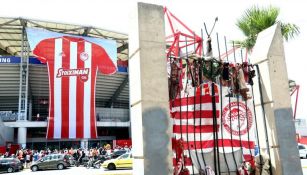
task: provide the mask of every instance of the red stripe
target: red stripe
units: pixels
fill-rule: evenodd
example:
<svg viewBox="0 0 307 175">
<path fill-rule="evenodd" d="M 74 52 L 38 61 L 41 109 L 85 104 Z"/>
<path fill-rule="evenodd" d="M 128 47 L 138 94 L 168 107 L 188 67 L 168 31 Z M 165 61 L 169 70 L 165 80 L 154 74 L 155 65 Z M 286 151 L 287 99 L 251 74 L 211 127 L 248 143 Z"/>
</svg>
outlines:
<svg viewBox="0 0 307 175">
<path fill-rule="evenodd" d="M 97 63 L 96 65 L 95 59 L 99 59 L 100 58 L 96 55 L 92 55 L 92 60 L 91 73 L 91 106 L 90 122 L 91 130 L 91 138 L 97 138 L 96 121 L 95 103 L 95 93 L 96 77 Z M 93 50 L 96 47 L 92 47 Z"/>
<path fill-rule="evenodd" d="M 48 68 L 49 80 L 49 116 L 47 132 L 47 139 L 53 139 L 54 135 L 54 54 L 53 55 L 52 57 L 51 54 L 49 58 L 53 58 L 50 60 L 48 60 L 47 64 Z M 54 43 L 54 39 L 51 39 L 53 42 L 48 45 L 49 51 L 52 53 L 54 53 Z M 45 47 L 40 45 L 39 45 L 38 47 Z"/>
<path fill-rule="evenodd" d="M 212 101 L 212 96 L 208 95 L 203 95 L 200 99 L 200 95 L 196 95 L 196 97 L 192 96 L 187 97 L 183 97 L 176 99 L 171 102 L 171 106 L 175 107 L 182 106 L 198 104 L 203 103 L 201 104 L 210 103 L 211 105 Z M 219 103 L 219 96 L 215 96 L 215 99 L 216 103 Z"/>
<path fill-rule="evenodd" d="M 198 126 L 190 125 L 186 126 L 188 125 L 182 125 L 180 128 L 180 125 L 173 125 L 173 132 L 176 133 L 201 133 L 199 132 L 204 133 L 212 133 L 213 131 L 213 125 L 204 125 Z M 219 124 L 217 127 L 219 128 Z"/>
<path fill-rule="evenodd" d="M 123 60 L 125 61 L 118 59 L 117 62 L 117 66 L 128 67 L 128 60 Z"/>
<path fill-rule="evenodd" d="M 248 154 L 244 154 L 243 157 L 245 161 L 253 161 L 254 159 L 252 155 Z"/>
<path fill-rule="evenodd" d="M 49 72 L 49 116 L 47 132 L 47 139 L 53 139 L 54 135 L 54 95 L 53 97 L 54 91 L 54 72 L 54 63 L 53 61 L 49 61 L 47 66 L 50 68 L 48 68 Z"/>
<path fill-rule="evenodd" d="M 192 159 L 188 157 L 184 157 L 184 165 L 187 166 L 192 166 Z M 248 155 L 244 154 L 243 156 L 245 161 L 253 162 L 254 158 L 252 155 Z M 177 164 L 178 159 L 177 161 L 176 158 L 173 158 L 173 165 L 176 166 Z"/>
<path fill-rule="evenodd" d="M 188 148 L 188 144 L 190 149 L 199 149 L 204 148 L 202 149 L 208 148 L 212 148 L 214 147 L 214 143 L 213 140 L 208 140 L 204 141 L 188 141 L 190 142 L 183 141 L 183 145 L 185 150 L 189 149 Z M 237 147 L 235 148 L 241 147 L 240 144 L 240 140 L 238 140 L 224 139 L 222 143 L 222 141 L 220 138 L 218 141 L 218 146 L 221 147 L 222 147 L 222 144 L 225 147 Z M 254 142 L 250 141 L 241 141 L 242 147 L 243 147 L 247 149 L 251 148 L 252 150 L 254 147 Z"/>
<path fill-rule="evenodd" d="M 172 118 L 177 119 L 186 119 L 203 118 L 213 118 L 213 111 L 209 110 L 204 110 L 200 111 L 182 111 L 180 114 L 180 111 L 176 112 L 172 112 L 171 115 Z M 220 116 L 220 112 L 218 109 L 216 112 L 216 116 Z"/>
<path fill-rule="evenodd" d="M 184 157 L 184 165 L 187 166 L 191 166 L 192 165 L 192 161 L 191 158 L 187 157 Z M 173 158 L 173 165 L 176 166 L 177 164 L 176 158 Z"/>
<path fill-rule="evenodd" d="M 69 102 L 69 76 L 64 76 L 62 78 L 61 76 L 62 86 L 61 91 L 62 89 L 61 100 L 62 119 L 61 134 L 61 138 L 69 138 Z M 65 69 L 70 69 L 70 41 L 63 39 L 62 42 L 62 50 L 63 54 L 62 59 L 62 68 Z"/>
<path fill-rule="evenodd" d="M 84 136 L 84 83 L 78 78 L 77 77 L 76 95 L 76 108 L 77 106 L 76 113 L 76 137 L 79 138 L 83 138 Z M 80 53 L 84 52 L 84 42 L 78 42 L 77 61 L 77 66 L 78 68 L 82 68 L 84 67 L 84 63 L 80 58 Z"/>
</svg>

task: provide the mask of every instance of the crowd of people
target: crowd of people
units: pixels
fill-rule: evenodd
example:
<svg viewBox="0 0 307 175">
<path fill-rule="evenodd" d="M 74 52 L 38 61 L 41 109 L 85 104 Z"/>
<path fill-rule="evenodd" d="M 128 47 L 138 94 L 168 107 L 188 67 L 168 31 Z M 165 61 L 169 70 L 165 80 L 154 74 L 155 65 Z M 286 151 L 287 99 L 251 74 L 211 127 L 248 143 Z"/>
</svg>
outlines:
<svg viewBox="0 0 307 175">
<path fill-rule="evenodd" d="M 112 149 L 111 145 L 107 143 L 104 147 L 86 149 L 80 148 L 76 149 L 72 148 L 68 149 L 67 148 L 58 150 L 56 149 L 52 150 L 48 148 L 43 150 L 27 149 L 21 149 L 17 150 L 15 154 L 9 155 L 9 154 L 8 150 L 5 154 L 1 155 L 0 156 L 2 158 L 9 158 L 7 157 L 17 158 L 23 163 L 25 168 L 29 168 L 31 165 L 31 163 L 36 161 L 47 155 L 52 154 L 66 154 L 70 155 L 77 161 L 81 163 L 82 159 L 85 157 L 92 158 L 96 159 L 99 155 L 108 156 L 112 154 L 112 153 L 117 151 L 119 150 L 123 150 L 130 151 L 131 147 L 126 146 L 122 147 L 120 146 L 116 146 Z"/>
</svg>

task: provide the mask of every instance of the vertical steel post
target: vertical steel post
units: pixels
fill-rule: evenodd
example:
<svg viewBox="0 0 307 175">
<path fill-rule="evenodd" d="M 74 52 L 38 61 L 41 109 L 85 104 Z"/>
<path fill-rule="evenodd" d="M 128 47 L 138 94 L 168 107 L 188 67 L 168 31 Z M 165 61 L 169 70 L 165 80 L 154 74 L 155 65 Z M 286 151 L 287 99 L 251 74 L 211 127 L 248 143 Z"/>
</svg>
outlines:
<svg viewBox="0 0 307 175">
<path fill-rule="evenodd" d="M 25 41 L 26 37 L 25 30 L 26 22 L 22 19 L 20 19 L 20 21 L 23 27 L 22 27 L 21 46 L 21 51 L 20 70 L 20 77 L 19 92 L 19 96 L 18 115 L 18 119 L 19 121 L 23 121 L 27 120 L 27 115 L 28 91 L 28 68 L 29 64 L 28 60 L 29 54 L 29 49 L 27 45 L 27 41 Z"/>
</svg>

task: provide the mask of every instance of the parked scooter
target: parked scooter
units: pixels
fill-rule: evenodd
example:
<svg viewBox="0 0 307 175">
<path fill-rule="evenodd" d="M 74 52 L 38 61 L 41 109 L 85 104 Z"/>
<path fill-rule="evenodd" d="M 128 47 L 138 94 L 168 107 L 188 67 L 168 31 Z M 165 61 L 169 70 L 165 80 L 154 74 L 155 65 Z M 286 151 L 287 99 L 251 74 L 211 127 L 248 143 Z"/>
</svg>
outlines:
<svg viewBox="0 0 307 175">
<path fill-rule="evenodd" d="M 84 157 L 76 160 L 74 165 L 77 167 L 81 166 L 84 165 L 82 166 L 87 166 L 88 161 L 89 161 L 88 157 Z"/>
<path fill-rule="evenodd" d="M 102 163 L 106 160 L 106 157 L 104 156 L 98 156 L 98 158 L 96 159 L 93 157 L 92 156 L 89 160 L 84 166 L 88 169 L 92 167 L 98 169 L 100 168 Z"/>
</svg>

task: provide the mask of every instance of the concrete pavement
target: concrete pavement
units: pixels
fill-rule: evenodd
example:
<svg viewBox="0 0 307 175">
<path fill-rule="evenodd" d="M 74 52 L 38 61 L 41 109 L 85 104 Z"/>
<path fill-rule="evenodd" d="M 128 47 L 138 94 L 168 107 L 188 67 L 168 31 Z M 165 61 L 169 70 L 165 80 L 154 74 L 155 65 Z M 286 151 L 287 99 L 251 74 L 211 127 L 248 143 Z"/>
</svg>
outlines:
<svg viewBox="0 0 307 175">
<path fill-rule="evenodd" d="M 22 171 L 14 173 L 14 174 L 21 175 L 62 175 L 132 175 L 132 170 L 111 170 L 113 171 L 102 169 L 104 168 L 98 169 L 92 169 L 94 168 L 87 169 L 84 167 L 72 167 L 62 170 L 48 170 L 33 172 L 29 169 L 25 169 Z"/>
</svg>

